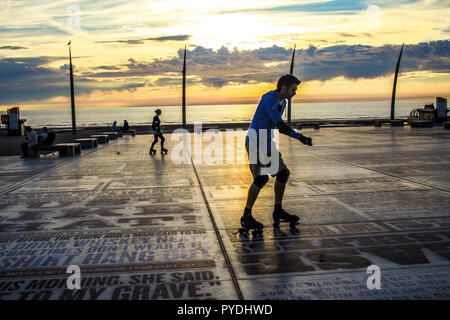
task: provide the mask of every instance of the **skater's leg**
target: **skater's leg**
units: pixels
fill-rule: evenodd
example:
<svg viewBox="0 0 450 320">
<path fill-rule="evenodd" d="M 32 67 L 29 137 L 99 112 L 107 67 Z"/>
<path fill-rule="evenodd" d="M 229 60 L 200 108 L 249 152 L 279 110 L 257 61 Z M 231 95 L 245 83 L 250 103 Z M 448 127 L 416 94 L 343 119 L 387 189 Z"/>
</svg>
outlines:
<svg viewBox="0 0 450 320">
<path fill-rule="evenodd" d="M 275 205 L 277 205 L 277 204 L 281 206 L 284 195 L 286 184 L 284 183 L 282 183 L 276 180 L 274 185 L 275 199 Z"/>
<path fill-rule="evenodd" d="M 154 146 L 158 141 L 158 135 L 154 135 L 154 141 L 152 143 L 150 150 L 153 150 Z"/>
<path fill-rule="evenodd" d="M 282 171 L 278 173 L 276 177 L 277 177 L 274 185 L 275 199 L 275 204 L 281 206 L 284 195 L 285 190 L 287 181 L 290 174 L 290 172 L 287 168 Z"/>
<path fill-rule="evenodd" d="M 265 176 L 259 176 L 254 179 L 254 181 L 250 187 L 248 193 L 246 208 L 251 210 L 258 196 L 260 191 L 265 185 L 268 181 L 269 179 L 267 175 L 263 175 Z"/>
<path fill-rule="evenodd" d="M 246 205 L 246 209 L 248 209 L 251 211 L 252 208 L 258 196 L 261 189 L 256 186 L 252 183 L 248 191 L 248 193 Z"/>
<path fill-rule="evenodd" d="M 159 136 L 161 140 L 161 149 L 164 149 L 164 145 L 165 139 L 161 133 Z"/>
<path fill-rule="evenodd" d="M 291 215 L 282 208 L 282 202 L 286 186 L 287 181 L 289 177 L 290 172 L 286 167 L 276 175 L 276 180 L 274 188 L 275 192 L 275 202 L 273 214 L 274 223 L 274 227 L 279 229 L 280 221 L 285 221 L 290 223 L 291 229 L 293 229 L 298 222 L 299 218 L 295 215 Z"/>
</svg>

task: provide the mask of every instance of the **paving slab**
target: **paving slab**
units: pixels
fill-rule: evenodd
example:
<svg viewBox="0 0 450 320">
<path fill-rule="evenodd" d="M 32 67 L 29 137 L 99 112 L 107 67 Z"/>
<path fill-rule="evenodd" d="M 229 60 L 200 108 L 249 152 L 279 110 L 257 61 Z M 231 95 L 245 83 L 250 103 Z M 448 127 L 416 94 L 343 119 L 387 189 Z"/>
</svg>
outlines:
<svg viewBox="0 0 450 320">
<path fill-rule="evenodd" d="M 22 159 L 18 157 L 1 157 L 0 195 L 0 298 L 12 300 L 70 300 L 77 299 L 100 300 L 229 299 L 450 299 L 450 133 L 442 128 L 372 127 L 343 128 L 307 129 L 303 132 L 313 138 L 314 146 L 310 148 L 284 136 L 280 136 L 280 151 L 291 172 L 283 203 L 285 210 L 301 217 L 299 231 L 294 233 L 285 225 L 278 232 L 271 227 L 274 195 L 272 178 L 261 192 L 253 210 L 254 217 L 266 226 L 263 237 L 242 237 L 237 233 L 249 186 L 252 182 L 244 146 L 245 132 L 238 132 L 233 140 L 205 138 L 200 148 L 194 148 L 203 136 L 191 133 L 186 135 L 191 152 L 182 158 L 179 135 L 165 134 L 169 155 L 148 155 L 153 135 L 126 136 L 73 159 Z M 81 268 L 81 290 L 69 290 L 67 268 L 73 264 Z"/>
</svg>

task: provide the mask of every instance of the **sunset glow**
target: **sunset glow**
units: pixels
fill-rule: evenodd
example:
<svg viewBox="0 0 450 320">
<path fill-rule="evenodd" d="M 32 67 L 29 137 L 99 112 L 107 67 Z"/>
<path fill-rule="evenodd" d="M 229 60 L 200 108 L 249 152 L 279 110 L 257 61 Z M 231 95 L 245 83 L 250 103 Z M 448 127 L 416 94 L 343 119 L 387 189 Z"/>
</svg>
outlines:
<svg viewBox="0 0 450 320">
<path fill-rule="evenodd" d="M 121 1 L 1 1 L 0 64 L 0 110 L 19 105 L 24 109 L 63 108 L 70 105 L 68 54 L 67 41 L 72 40 L 77 108 L 181 105 L 181 84 L 182 52 L 187 45 L 187 104 L 225 104 L 256 103 L 263 92 L 273 88 L 279 76 L 289 72 L 289 63 L 294 43 L 297 47 L 294 72 L 303 82 L 293 102 L 322 101 L 366 101 L 390 99 L 395 64 L 401 44 L 405 43 L 398 85 L 398 99 L 430 99 L 439 96 L 448 97 L 450 92 L 450 53 L 448 17 L 450 13 L 450 1 L 423 0 L 419 1 L 292 1 L 288 0 L 242 1 Z"/>
</svg>

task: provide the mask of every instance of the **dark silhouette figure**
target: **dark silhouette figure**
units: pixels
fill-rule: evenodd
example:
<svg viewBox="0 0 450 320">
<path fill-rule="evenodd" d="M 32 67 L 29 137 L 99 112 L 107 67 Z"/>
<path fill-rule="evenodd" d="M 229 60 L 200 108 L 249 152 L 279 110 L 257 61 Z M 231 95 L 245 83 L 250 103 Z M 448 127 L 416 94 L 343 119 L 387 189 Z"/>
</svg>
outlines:
<svg viewBox="0 0 450 320">
<path fill-rule="evenodd" d="M 117 121 L 114 121 L 112 127 L 112 132 L 117 132 L 121 129 L 117 126 Z"/>
<path fill-rule="evenodd" d="M 247 234 L 250 229 L 254 229 L 253 235 L 261 235 L 264 225 L 253 218 L 252 213 L 252 209 L 261 189 L 266 185 L 269 180 L 268 173 L 264 170 L 267 165 L 263 165 L 259 159 L 251 159 L 249 150 L 251 144 L 257 151 L 258 156 L 260 147 L 257 141 L 263 137 L 251 140 L 251 133 L 256 132 L 257 137 L 265 130 L 273 131 L 276 127 L 279 132 L 297 140 L 306 145 L 312 146 L 312 139 L 297 132 L 284 123 L 281 117 L 286 107 L 286 100 L 291 99 L 296 93 L 297 87 L 302 82 L 292 75 L 284 75 L 278 81 L 276 90 L 270 91 L 263 95 L 257 108 L 247 134 L 246 139 L 246 148 L 249 155 L 249 167 L 254 179 L 249 189 L 244 214 L 241 219 L 241 224 L 242 228 L 238 231 L 242 234 Z M 273 225 L 275 229 L 279 229 L 280 222 L 289 222 L 292 230 L 298 222 L 299 217 L 290 214 L 282 208 L 282 202 L 286 186 L 290 173 L 281 156 L 281 153 L 277 150 L 271 150 L 272 138 L 273 133 L 266 135 L 267 144 L 265 152 L 268 154 L 274 154 L 278 153 L 278 168 L 274 171 L 270 173 L 276 180 L 274 185 L 275 197 L 275 204 L 273 214 L 274 223 Z"/>
<path fill-rule="evenodd" d="M 159 109 L 155 110 L 156 115 L 154 116 L 152 124 L 152 128 L 154 135 L 154 140 L 152 143 L 149 153 L 153 155 L 154 154 L 156 154 L 156 150 L 154 148 L 155 145 L 158 141 L 158 139 L 161 139 L 161 153 L 167 153 L 168 150 L 164 148 L 164 143 L 165 139 L 162 134 L 161 132 L 160 125 L 161 122 L 159 118 L 159 115 L 161 115 L 161 111 L 162 110 Z"/>
<path fill-rule="evenodd" d="M 47 127 L 43 127 L 42 130 L 41 134 L 39 136 L 39 146 L 49 146 L 54 142 L 55 138 L 55 133 L 53 132 L 49 132 Z"/>
<path fill-rule="evenodd" d="M 127 121 L 128 120 L 124 120 L 123 129 L 124 132 L 128 132 L 129 130 L 129 125 Z"/>
<path fill-rule="evenodd" d="M 21 158 L 27 157 L 34 156 L 35 150 L 38 144 L 38 135 L 36 131 L 30 126 L 27 126 L 26 129 L 27 136 L 26 138 L 26 142 L 23 142 L 20 146 L 21 149 L 23 154 Z"/>
</svg>

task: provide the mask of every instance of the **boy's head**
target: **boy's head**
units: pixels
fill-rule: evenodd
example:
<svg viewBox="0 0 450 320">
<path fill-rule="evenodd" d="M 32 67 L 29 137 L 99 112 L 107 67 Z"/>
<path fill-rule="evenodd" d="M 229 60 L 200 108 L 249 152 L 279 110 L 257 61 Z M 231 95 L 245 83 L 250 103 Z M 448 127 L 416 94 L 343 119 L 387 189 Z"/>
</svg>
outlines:
<svg viewBox="0 0 450 320">
<path fill-rule="evenodd" d="M 290 99 L 291 98 L 296 94 L 297 87 L 301 82 L 299 79 L 292 75 L 288 74 L 281 77 L 280 77 L 277 83 L 277 90 L 279 94 L 281 97 Z"/>
</svg>

